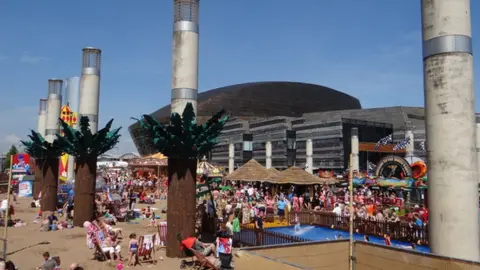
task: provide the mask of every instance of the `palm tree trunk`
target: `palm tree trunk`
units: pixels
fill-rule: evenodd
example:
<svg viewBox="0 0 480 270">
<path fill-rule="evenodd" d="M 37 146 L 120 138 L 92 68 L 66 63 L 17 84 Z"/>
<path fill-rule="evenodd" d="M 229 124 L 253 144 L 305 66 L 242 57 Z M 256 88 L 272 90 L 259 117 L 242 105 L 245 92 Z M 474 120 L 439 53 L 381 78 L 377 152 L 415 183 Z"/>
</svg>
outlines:
<svg viewBox="0 0 480 270">
<path fill-rule="evenodd" d="M 95 204 L 95 196 L 96 174 L 96 170 L 97 156 L 87 156 L 85 157 L 77 157 L 76 164 L 74 191 L 74 221 L 73 219 L 74 226 L 83 226 L 85 221 L 92 221 L 95 216 L 94 208 Z"/>
<path fill-rule="evenodd" d="M 38 158 L 36 159 L 35 160 L 35 170 L 33 188 L 33 197 L 34 199 L 38 198 L 39 193 L 42 191 L 43 187 L 43 166 L 44 160 L 39 158 Z"/>
<path fill-rule="evenodd" d="M 59 165 L 59 157 L 51 157 L 45 159 L 43 163 L 42 170 L 42 174 L 43 178 L 42 183 L 41 210 L 44 211 L 57 211 L 57 197 L 58 187 Z"/>
<path fill-rule="evenodd" d="M 166 256 L 172 258 L 184 256 L 179 247 L 179 243 L 177 239 L 177 234 L 183 239 L 187 237 L 195 236 L 196 200 L 196 179 L 197 159 L 173 159 L 168 158 L 168 186 L 167 209 L 167 239 Z"/>
</svg>

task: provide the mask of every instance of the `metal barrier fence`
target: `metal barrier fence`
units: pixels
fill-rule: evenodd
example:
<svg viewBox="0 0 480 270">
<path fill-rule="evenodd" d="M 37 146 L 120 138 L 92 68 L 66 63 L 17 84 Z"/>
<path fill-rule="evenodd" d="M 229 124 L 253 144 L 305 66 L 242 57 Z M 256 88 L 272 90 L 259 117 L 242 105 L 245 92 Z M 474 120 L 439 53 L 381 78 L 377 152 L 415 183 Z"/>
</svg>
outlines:
<svg viewBox="0 0 480 270">
<path fill-rule="evenodd" d="M 243 246 L 256 246 L 277 245 L 282 244 L 304 242 L 308 242 L 312 240 L 303 238 L 265 230 L 260 230 L 255 228 L 254 225 L 248 224 L 250 225 L 241 225 L 241 231 L 238 233 L 234 233 L 233 241 Z"/>
<path fill-rule="evenodd" d="M 355 218 L 353 222 L 354 232 L 369 235 L 382 237 L 386 234 L 390 234 L 391 238 L 396 240 L 408 242 L 417 242 L 420 240 L 421 244 L 428 244 L 428 226 L 421 226 L 413 225 L 403 222 L 393 222 L 375 221 L 357 218 Z M 295 216 L 298 216 L 300 224 L 314 225 L 348 231 L 349 229 L 349 216 L 340 216 L 330 212 L 301 211 L 289 214 L 290 225 L 295 223 Z"/>
</svg>

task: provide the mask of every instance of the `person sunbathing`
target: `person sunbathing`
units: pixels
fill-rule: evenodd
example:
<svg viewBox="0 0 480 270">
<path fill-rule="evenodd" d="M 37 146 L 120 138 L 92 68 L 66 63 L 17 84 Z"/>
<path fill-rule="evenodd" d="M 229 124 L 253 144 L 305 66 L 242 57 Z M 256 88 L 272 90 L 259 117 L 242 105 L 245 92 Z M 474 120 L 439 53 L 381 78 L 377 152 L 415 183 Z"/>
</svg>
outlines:
<svg viewBox="0 0 480 270">
<path fill-rule="evenodd" d="M 115 216 L 110 213 L 110 209 L 108 208 L 105 213 L 103 217 L 104 217 L 106 223 L 114 225 L 116 224 L 116 220 Z"/>
<path fill-rule="evenodd" d="M 109 255 L 109 262 L 113 264 L 114 256 L 117 251 L 120 252 L 120 246 L 118 246 L 118 250 L 115 249 L 117 248 L 113 245 L 115 244 L 112 239 L 111 237 L 105 237 L 104 241 L 102 241 L 101 248 L 104 253 Z"/>
<path fill-rule="evenodd" d="M 205 256 L 208 256 L 212 254 L 216 254 L 216 249 L 215 244 L 211 243 L 204 243 L 199 240 L 195 237 L 189 237 L 183 240 L 182 241 L 182 245 L 186 247 L 186 248 L 193 249 L 200 252 Z"/>
<path fill-rule="evenodd" d="M 113 228 L 111 225 L 107 224 L 103 218 L 100 218 L 99 221 L 99 226 L 105 230 L 105 231 L 109 233 L 112 232 L 118 237 L 123 237 L 123 232 L 122 228 Z"/>
<path fill-rule="evenodd" d="M 148 207 L 147 205 L 147 207 L 144 212 L 143 215 L 144 213 L 145 218 L 150 218 L 152 215 L 152 210 L 149 205 Z"/>
</svg>

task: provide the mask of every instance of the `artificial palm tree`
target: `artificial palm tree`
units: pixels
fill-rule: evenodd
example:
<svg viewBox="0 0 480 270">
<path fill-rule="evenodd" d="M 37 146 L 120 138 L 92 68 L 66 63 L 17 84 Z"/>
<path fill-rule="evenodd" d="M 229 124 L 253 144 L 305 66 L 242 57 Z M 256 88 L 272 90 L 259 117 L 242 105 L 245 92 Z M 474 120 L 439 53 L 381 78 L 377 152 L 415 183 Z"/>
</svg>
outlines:
<svg viewBox="0 0 480 270">
<path fill-rule="evenodd" d="M 181 257 L 182 253 L 179 248 L 176 236 L 179 234 L 183 237 L 195 236 L 196 197 L 196 179 L 197 159 L 207 154 L 213 147 L 216 143 L 216 140 L 228 119 L 224 110 L 220 111 L 204 124 L 200 125 L 196 124 L 194 109 L 191 103 L 187 103 L 181 117 L 178 113 L 173 113 L 170 118 L 170 125 L 165 125 L 161 124 L 149 115 L 143 115 L 143 119 L 139 120 L 141 128 L 147 131 L 156 149 L 168 157 L 168 188 L 167 211 L 167 248 L 166 253 L 168 257 Z"/>
<path fill-rule="evenodd" d="M 74 214 L 74 226 L 83 226 L 84 221 L 91 221 L 94 217 L 95 193 L 97 166 L 96 165 L 98 156 L 112 149 L 119 141 L 120 136 L 119 132 L 121 128 L 111 130 L 113 119 L 110 120 L 105 127 L 93 135 L 91 131 L 88 117 L 83 116 L 80 119 L 78 131 L 74 129 L 61 120 L 61 126 L 65 136 L 58 136 L 57 139 L 66 153 L 76 157 L 75 178 L 74 191 L 75 195 Z"/>
<path fill-rule="evenodd" d="M 29 155 L 35 159 L 35 171 L 33 196 L 36 197 L 42 192 L 41 201 L 41 211 L 55 211 L 57 207 L 57 195 L 59 171 L 59 157 L 63 154 L 64 150 L 59 141 L 55 140 L 51 143 L 47 141 L 38 133 L 32 130 L 30 136 L 29 134 L 30 141 L 20 141 L 25 146 L 25 150 Z"/>
</svg>

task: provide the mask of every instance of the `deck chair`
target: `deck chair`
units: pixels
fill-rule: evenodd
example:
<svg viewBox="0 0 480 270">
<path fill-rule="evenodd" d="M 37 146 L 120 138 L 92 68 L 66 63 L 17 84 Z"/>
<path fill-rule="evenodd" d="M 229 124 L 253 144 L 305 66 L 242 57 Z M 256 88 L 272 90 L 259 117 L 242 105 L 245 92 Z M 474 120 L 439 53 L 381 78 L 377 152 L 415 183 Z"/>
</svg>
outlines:
<svg viewBox="0 0 480 270">
<path fill-rule="evenodd" d="M 161 246 L 166 246 L 167 230 L 167 222 L 160 222 L 157 226 L 158 233 L 159 239 L 157 239 L 158 243 L 159 241 Z M 181 240 L 182 239 L 178 240 L 181 241 Z"/>
<path fill-rule="evenodd" d="M 144 262 L 151 262 L 155 265 L 157 261 L 155 257 L 155 250 L 154 245 L 156 236 L 153 234 L 150 235 L 148 235 L 140 236 L 139 240 L 138 259 L 138 264 L 140 264 Z"/>
<path fill-rule="evenodd" d="M 203 269 L 220 270 L 220 269 L 210 262 L 204 254 L 196 250 L 189 248 L 188 250 L 193 254 L 196 259 L 197 265 L 199 266 L 198 269 Z"/>
<path fill-rule="evenodd" d="M 101 261 L 105 261 L 107 260 L 107 256 L 106 255 L 103 251 L 101 247 L 102 243 L 103 243 L 103 239 L 101 238 L 104 232 L 98 231 L 93 235 L 93 239 L 92 240 L 95 248 L 94 255 L 94 259 Z"/>
</svg>

